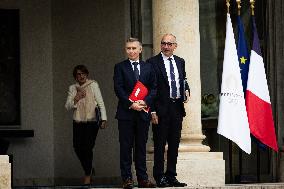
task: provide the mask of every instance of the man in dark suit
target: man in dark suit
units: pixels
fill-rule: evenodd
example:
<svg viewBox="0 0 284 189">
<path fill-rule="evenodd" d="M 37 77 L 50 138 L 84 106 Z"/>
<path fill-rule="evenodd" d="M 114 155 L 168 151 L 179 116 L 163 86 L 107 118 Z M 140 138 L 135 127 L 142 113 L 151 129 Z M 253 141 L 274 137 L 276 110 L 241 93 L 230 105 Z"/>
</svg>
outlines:
<svg viewBox="0 0 284 189">
<path fill-rule="evenodd" d="M 185 116 L 184 102 L 187 102 L 189 97 L 189 89 L 188 85 L 185 85 L 186 76 L 184 59 L 172 54 L 177 47 L 176 37 L 171 34 L 166 34 L 162 37 L 161 44 L 161 52 L 157 55 L 147 60 L 147 62 L 153 65 L 157 80 L 157 93 L 152 110 L 153 135 L 154 143 L 154 161 L 153 174 L 158 187 L 181 187 L 188 186 L 184 183 L 182 183 L 177 180 L 176 166 L 182 126 L 183 117 Z M 167 165 L 166 172 L 164 172 L 164 156 L 166 143 L 168 143 L 167 160 Z M 183 95 L 186 94 L 186 97 Z"/>
<path fill-rule="evenodd" d="M 131 38 L 126 41 L 125 48 L 128 59 L 121 62 L 115 65 L 113 78 L 115 93 L 119 100 L 117 108 L 116 117 L 118 122 L 120 149 L 120 163 L 121 175 L 123 182 L 123 188 L 128 189 L 133 188 L 133 183 L 131 171 L 132 157 L 132 150 L 134 147 L 134 155 L 136 174 L 138 183 L 138 187 L 145 188 L 152 188 L 156 186 L 149 181 L 146 168 L 146 146 L 151 117 L 151 113 L 146 111 L 148 107 L 151 107 L 153 99 L 156 94 L 156 80 L 154 71 L 151 65 L 139 60 L 139 56 L 142 51 L 142 44 L 135 38 Z M 129 100 L 129 97 L 133 90 L 135 85 L 138 80 L 146 86 L 148 90 L 148 94 L 143 100 L 133 101 Z"/>
</svg>

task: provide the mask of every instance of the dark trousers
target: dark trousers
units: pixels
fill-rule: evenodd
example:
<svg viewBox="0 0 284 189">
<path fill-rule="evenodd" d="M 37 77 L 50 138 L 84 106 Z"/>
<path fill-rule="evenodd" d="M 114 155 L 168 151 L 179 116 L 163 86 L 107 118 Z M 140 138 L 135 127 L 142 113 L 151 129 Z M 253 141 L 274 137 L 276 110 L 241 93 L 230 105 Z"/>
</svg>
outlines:
<svg viewBox="0 0 284 189">
<path fill-rule="evenodd" d="M 150 122 L 141 119 L 138 112 L 136 112 L 132 120 L 118 120 L 119 135 L 120 149 L 120 162 L 121 176 L 124 181 L 128 178 L 132 179 L 131 169 L 132 161 L 132 150 L 134 150 L 134 159 L 135 163 L 136 175 L 138 180 L 147 180 L 148 178 L 146 166 L 146 145 L 148 137 L 148 133 Z"/>
<path fill-rule="evenodd" d="M 73 144 L 74 150 L 82 166 L 86 176 L 91 175 L 93 156 L 93 150 L 95 143 L 95 142 L 99 127 L 97 123 L 98 122 L 75 123 L 77 122 L 73 121 Z"/>
<path fill-rule="evenodd" d="M 151 126 L 153 130 L 154 148 L 154 160 L 153 175 L 156 181 L 164 175 L 171 177 L 175 177 L 177 175 L 176 171 L 176 167 L 178 154 L 178 150 L 180 141 L 182 125 L 183 115 L 182 117 L 181 104 L 183 102 L 176 102 L 170 101 L 168 110 L 167 115 L 159 117 L 159 124 Z M 164 172 L 164 160 L 165 146 L 168 142 L 167 161 L 167 166 L 165 174 Z"/>
</svg>

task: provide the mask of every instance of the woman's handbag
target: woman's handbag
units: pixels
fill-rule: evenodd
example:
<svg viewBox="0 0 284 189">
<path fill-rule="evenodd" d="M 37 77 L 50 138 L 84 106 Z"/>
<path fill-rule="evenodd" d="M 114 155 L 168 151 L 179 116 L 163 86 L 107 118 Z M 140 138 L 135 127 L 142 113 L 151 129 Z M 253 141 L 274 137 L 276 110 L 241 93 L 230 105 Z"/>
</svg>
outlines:
<svg viewBox="0 0 284 189">
<path fill-rule="evenodd" d="M 96 121 L 97 121 L 99 126 L 101 126 L 102 121 L 101 116 L 101 112 L 99 107 L 97 105 L 95 109 L 96 117 Z"/>
</svg>

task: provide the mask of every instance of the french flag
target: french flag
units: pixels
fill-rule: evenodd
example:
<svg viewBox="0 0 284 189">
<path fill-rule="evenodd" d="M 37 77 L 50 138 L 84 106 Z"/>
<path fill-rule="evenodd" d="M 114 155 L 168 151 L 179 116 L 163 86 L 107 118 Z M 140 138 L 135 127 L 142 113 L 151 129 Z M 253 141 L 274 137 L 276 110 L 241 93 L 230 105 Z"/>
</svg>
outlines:
<svg viewBox="0 0 284 189">
<path fill-rule="evenodd" d="M 249 124 L 251 134 L 252 134 L 259 140 L 264 144 L 272 148 L 273 150 L 278 151 L 278 147 L 275 132 L 272 110 L 269 92 L 267 82 L 265 71 L 264 64 L 261 52 L 254 16 L 252 16 L 253 30 L 253 43 L 251 52 L 248 79 L 246 93 L 246 105 Z"/>
</svg>

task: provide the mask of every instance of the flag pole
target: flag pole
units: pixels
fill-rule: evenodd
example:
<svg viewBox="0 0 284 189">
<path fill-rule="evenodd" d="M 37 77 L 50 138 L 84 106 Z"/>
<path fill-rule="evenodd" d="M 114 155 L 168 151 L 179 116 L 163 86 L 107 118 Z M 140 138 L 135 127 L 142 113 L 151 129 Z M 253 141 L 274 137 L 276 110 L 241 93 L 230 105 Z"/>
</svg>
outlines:
<svg viewBox="0 0 284 189">
<path fill-rule="evenodd" d="M 254 6 L 255 0 L 250 0 L 251 8 L 251 15 L 254 16 L 254 9 L 255 7 Z"/>
<path fill-rule="evenodd" d="M 238 9 L 238 14 L 240 17 L 240 13 L 241 11 L 240 12 L 241 8 L 241 0 L 236 0 Z"/>
<path fill-rule="evenodd" d="M 232 158 L 232 142 L 233 141 L 229 140 L 229 165 L 230 175 L 229 173 L 230 177 L 230 182 L 234 181 L 233 180 L 233 173 Z M 227 9 L 227 13 L 229 14 L 230 0 L 226 0 Z"/>
<path fill-rule="evenodd" d="M 257 182 L 260 182 L 260 151 L 258 146 L 257 149 Z M 251 14 L 253 17 L 254 15 L 254 11 L 255 5 L 254 7 L 255 0 L 250 0 Z"/>
<path fill-rule="evenodd" d="M 231 0 L 226 0 L 227 9 L 227 13 L 229 13 L 230 1 Z"/>
<path fill-rule="evenodd" d="M 243 150 L 239 149 L 239 182 L 242 182 L 242 151 Z M 238 11 L 238 16 L 242 15 L 241 14 L 241 0 L 236 0 Z"/>
</svg>

